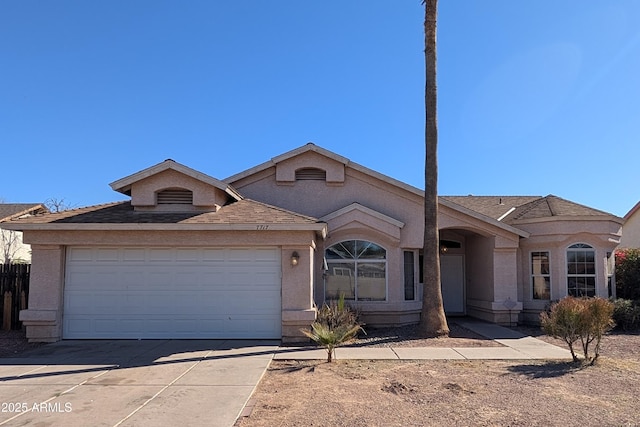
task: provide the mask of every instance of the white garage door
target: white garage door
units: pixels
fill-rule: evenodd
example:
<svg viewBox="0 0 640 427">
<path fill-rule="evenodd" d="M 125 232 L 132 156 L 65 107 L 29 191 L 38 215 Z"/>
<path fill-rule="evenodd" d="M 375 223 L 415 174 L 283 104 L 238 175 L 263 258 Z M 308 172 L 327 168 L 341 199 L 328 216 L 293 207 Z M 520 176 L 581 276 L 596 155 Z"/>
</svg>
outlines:
<svg viewBox="0 0 640 427">
<path fill-rule="evenodd" d="M 279 250 L 275 248 L 245 249 L 202 248 L 118 248 L 70 247 L 67 252 L 64 298 L 63 338 L 281 338 L 281 271 Z"/>
</svg>

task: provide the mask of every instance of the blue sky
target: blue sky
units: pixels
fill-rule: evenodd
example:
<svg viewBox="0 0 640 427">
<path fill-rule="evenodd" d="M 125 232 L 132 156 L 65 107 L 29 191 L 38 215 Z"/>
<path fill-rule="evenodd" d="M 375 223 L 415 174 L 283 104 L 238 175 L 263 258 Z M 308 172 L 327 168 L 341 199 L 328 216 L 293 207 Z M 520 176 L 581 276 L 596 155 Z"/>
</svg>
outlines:
<svg viewBox="0 0 640 427">
<path fill-rule="evenodd" d="M 38 202 L 50 198 L 64 199 L 69 205 L 80 206 L 124 199 L 109 188 L 108 183 L 170 158 L 221 180 L 311 141 L 363 165 L 424 189 L 424 94 L 423 11 L 420 1 L 362 0 L 249 0 L 165 1 L 161 0 L 67 1 L 7 0 L 0 2 L 0 155 L 3 159 L 0 198 L 7 202 Z M 439 193 L 443 195 L 555 195 L 622 216 L 640 199 L 640 4 L 637 0 L 585 1 L 442 0 L 439 7 L 438 54 Z"/>
</svg>

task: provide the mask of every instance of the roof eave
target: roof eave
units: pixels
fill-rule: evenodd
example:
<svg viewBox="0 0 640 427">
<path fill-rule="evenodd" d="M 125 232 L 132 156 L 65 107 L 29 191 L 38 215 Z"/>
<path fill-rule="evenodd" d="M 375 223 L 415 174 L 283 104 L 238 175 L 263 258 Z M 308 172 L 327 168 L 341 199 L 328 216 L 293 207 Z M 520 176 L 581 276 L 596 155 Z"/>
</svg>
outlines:
<svg viewBox="0 0 640 427">
<path fill-rule="evenodd" d="M 174 170 L 188 176 L 224 191 L 237 200 L 242 200 L 242 196 L 235 189 L 225 182 L 193 169 L 172 160 L 166 160 L 163 162 L 155 165 L 116 181 L 109 184 L 113 190 L 129 196 L 131 187 L 134 183 L 152 176 L 167 170 Z"/>
<path fill-rule="evenodd" d="M 484 221 L 504 230 L 525 238 L 529 238 L 530 233 L 502 222 L 490 217 L 469 209 L 463 206 L 451 201 L 444 199 L 440 198 L 438 203 L 460 212 L 470 216 L 481 221 Z"/>
<path fill-rule="evenodd" d="M 578 216 L 580 215 L 573 216 L 566 215 L 562 216 L 552 216 L 539 218 L 519 219 L 512 222 L 514 224 L 528 224 L 549 222 L 566 221 L 610 221 L 622 225 L 626 221 L 622 218 L 612 215 L 608 216 L 604 215 L 600 216 L 594 215 L 586 215 Z"/>
<path fill-rule="evenodd" d="M 638 211 L 640 210 L 640 201 L 637 203 L 625 214 L 624 219 L 626 221 Z"/>
<path fill-rule="evenodd" d="M 188 224 L 176 223 L 169 224 L 161 223 L 130 223 L 118 224 L 96 223 L 44 223 L 7 223 L 6 229 L 20 231 L 139 231 L 256 231 L 260 232 L 277 231 L 314 231 L 324 237 L 327 233 L 327 223 L 320 223 L 300 224 L 272 224 L 268 223 L 260 224 L 253 223 L 235 224 Z"/>
</svg>

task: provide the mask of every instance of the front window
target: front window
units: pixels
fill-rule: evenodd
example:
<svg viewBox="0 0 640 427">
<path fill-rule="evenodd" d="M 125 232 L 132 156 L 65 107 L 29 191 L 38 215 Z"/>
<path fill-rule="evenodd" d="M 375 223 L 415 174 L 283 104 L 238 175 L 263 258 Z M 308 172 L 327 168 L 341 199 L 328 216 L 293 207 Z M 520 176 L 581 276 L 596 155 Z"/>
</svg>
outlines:
<svg viewBox="0 0 640 427">
<path fill-rule="evenodd" d="M 386 250 L 380 246 L 372 242 L 357 240 L 351 240 L 342 242 L 332 246 L 325 251 L 325 256 L 328 270 L 326 280 L 325 299 L 338 299 L 342 294 L 346 300 L 365 301 L 386 301 Z"/>
<path fill-rule="evenodd" d="M 607 284 L 608 293 L 608 297 L 614 297 L 613 292 L 613 286 L 614 280 L 613 278 L 615 270 L 615 258 L 611 252 L 607 252 L 606 257 Z"/>
<path fill-rule="evenodd" d="M 533 291 L 533 299 L 544 300 L 550 300 L 550 283 L 549 252 L 543 251 L 545 252 L 531 252 L 531 280 Z"/>
<path fill-rule="evenodd" d="M 404 300 L 415 300 L 415 287 L 414 283 L 415 281 L 414 258 L 414 251 L 404 251 Z"/>
<path fill-rule="evenodd" d="M 596 281 L 595 260 L 595 251 L 591 246 L 584 244 L 574 244 L 567 249 L 567 288 L 569 296 L 580 297 L 591 297 L 595 296 Z"/>
</svg>

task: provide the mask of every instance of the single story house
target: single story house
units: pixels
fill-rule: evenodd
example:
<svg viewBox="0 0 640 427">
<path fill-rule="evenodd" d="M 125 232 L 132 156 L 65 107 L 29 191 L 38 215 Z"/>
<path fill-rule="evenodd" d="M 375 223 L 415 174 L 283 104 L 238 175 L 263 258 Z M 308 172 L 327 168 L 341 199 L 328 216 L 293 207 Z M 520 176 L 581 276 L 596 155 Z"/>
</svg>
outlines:
<svg viewBox="0 0 640 427">
<path fill-rule="evenodd" d="M 48 212 L 48 210 L 43 204 L 37 203 L 0 203 L 0 263 L 8 264 L 13 263 L 29 263 L 31 259 L 31 250 L 28 244 L 24 244 L 22 233 L 19 231 L 4 229 L 2 223 L 8 221 L 15 219 L 24 218 L 31 216 Z"/>
<path fill-rule="evenodd" d="M 368 325 L 398 325 L 418 322 L 421 308 L 421 253 L 423 234 L 423 191 L 370 169 L 310 143 L 221 181 L 170 159 L 111 183 L 112 189 L 131 198 L 125 201 L 49 214 L 11 222 L 8 227 L 23 231 L 25 240 L 32 245 L 33 257 L 29 308 L 20 314 L 30 341 L 53 341 L 65 338 L 280 338 L 288 342 L 302 339 L 300 331 L 314 320 L 317 306 L 341 295 L 360 309 Z M 498 323 L 533 321 L 549 302 L 567 295 L 609 295 L 607 260 L 620 240 L 622 218 L 550 195 L 545 197 L 442 196 L 438 199 L 443 293 L 446 312 L 450 315 L 467 315 Z"/>
</svg>

